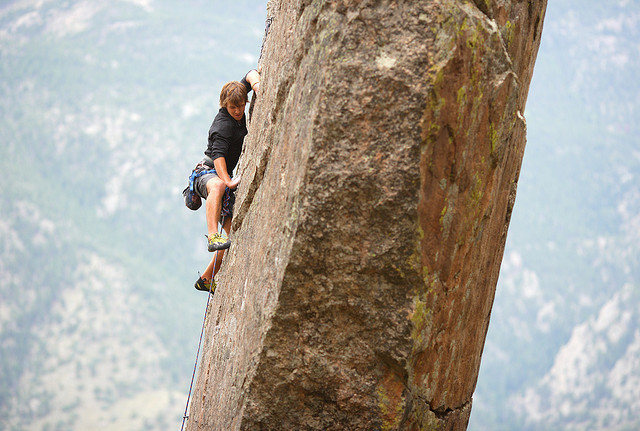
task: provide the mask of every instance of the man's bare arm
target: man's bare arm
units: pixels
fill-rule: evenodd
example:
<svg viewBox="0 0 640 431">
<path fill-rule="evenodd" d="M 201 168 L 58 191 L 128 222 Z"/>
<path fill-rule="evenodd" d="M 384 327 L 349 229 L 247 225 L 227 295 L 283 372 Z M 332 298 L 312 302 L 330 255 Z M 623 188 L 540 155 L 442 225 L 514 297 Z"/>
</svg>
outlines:
<svg viewBox="0 0 640 431">
<path fill-rule="evenodd" d="M 239 182 L 239 177 L 232 180 L 229 175 L 227 171 L 226 161 L 224 157 L 219 157 L 214 160 L 214 167 L 219 178 L 231 189 L 235 189 Z"/>
</svg>

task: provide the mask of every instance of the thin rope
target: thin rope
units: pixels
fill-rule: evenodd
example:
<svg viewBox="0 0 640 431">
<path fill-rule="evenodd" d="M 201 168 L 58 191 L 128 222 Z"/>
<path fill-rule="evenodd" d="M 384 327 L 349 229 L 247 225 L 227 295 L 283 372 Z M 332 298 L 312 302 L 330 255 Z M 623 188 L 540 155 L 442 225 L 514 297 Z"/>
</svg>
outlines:
<svg viewBox="0 0 640 431">
<path fill-rule="evenodd" d="M 183 431 L 186 420 L 188 417 L 188 410 L 194 381 L 201 347 L 205 326 L 209 309 L 209 305 L 212 294 L 211 286 L 213 286 L 214 275 L 217 264 L 218 251 L 217 249 L 214 258 L 214 264 L 212 276 L 212 283 L 210 286 L 206 304 L 203 322 L 195 360 L 194 367 L 189 388 L 185 409 L 183 416 L 181 431 Z M 224 225 L 224 217 L 222 217 L 221 229 Z M 217 232 L 220 233 L 220 230 Z"/>
</svg>

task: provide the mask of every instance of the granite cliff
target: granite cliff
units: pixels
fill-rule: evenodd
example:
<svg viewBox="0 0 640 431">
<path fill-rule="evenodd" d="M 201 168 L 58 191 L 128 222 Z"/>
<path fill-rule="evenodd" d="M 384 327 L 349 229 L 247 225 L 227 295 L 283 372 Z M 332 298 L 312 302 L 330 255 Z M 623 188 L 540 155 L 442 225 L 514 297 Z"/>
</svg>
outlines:
<svg viewBox="0 0 640 431">
<path fill-rule="evenodd" d="M 542 29 L 546 1 L 486 0 L 465 1 L 447 0 L 418 2 L 276 0 L 267 9 L 274 19 L 264 46 L 262 83 L 245 146 L 230 252 L 225 259 L 208 317 L 203 356 L 187 425 L 188 430 L 462 430 L 466 430 L 525 144 L 524 108 Z"/>
</svg>

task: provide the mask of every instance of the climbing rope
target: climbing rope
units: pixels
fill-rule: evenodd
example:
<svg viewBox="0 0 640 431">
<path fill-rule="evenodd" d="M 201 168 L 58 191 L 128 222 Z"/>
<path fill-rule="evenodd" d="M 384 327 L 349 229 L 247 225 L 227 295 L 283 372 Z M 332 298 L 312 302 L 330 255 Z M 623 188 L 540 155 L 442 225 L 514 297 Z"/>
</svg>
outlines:
<svg viewBox="0 0 640 431">
<path fill-rule="evenodd" d="M 210 286 L 201 330 L 201 331 L 192 375 L 187 398 L 181 429 L 183 431 L 185 423 L 188 418 L 188 410 L 194 381 L 203 337 L 206 322 L 209 309 L 209 305 L 212 294 L 212 290 Z M 215 251 L 214 262 L 212 277 L 212 287 L 216 267 L 217 263 L 218 251 Z M 224 225 L 224 217 L 222 217 L 221 224 L 221 229 Z M 217 231 L 220 233 L 220 230 Z"/>
</svg>

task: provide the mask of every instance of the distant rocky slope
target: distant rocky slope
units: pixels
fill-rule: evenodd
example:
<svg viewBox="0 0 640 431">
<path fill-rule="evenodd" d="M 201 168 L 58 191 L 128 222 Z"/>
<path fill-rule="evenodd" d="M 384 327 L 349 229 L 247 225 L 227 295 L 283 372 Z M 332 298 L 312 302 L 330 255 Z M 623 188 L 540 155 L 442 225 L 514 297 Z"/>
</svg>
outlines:
<svg viewBox="0 0 640 431">
<path fill-rule="evenodd" d="M 528 141 L 519 182 L 517 203 L 513 213 L 474 400 L 469 430 L 518 430 L 527 431 L 603 429 L 612 430 L 640 429 L 639 400 L 632 388 L 640 374 L 638 283 L 640 279 L 640 181 L 640 156 L 636 139 L 640 134 L 640 85 L 629 77 L 638 75 L 640 60 L 637 55 L 640 38 L 640 3 L 620 0 L 611 2 L 559 0 L 548 3 L 542 39 L 526 109 Z"/>
<path fill-rule="evenodd" d="M 525 144 L 524 106 L 540 39 L 546 1 L 452 1 L 410 3 L 297 0 L 273 2 L 274 21 L 265 45 L 262 85 L 247 139 L 230 252 L 226 259 L 208 319 L 204 353 L 188 422 L 188 430 L 336 429 L 466 429 Z"/>
</svg>

